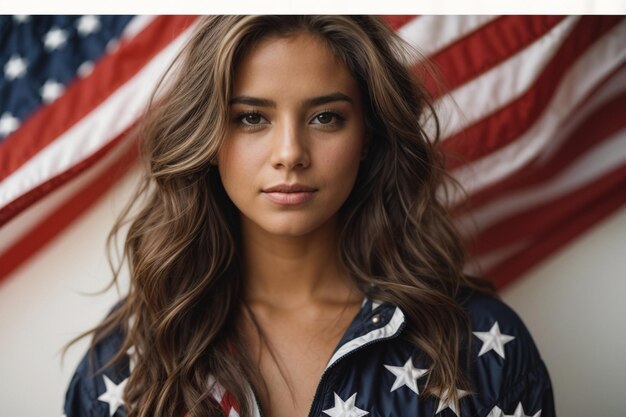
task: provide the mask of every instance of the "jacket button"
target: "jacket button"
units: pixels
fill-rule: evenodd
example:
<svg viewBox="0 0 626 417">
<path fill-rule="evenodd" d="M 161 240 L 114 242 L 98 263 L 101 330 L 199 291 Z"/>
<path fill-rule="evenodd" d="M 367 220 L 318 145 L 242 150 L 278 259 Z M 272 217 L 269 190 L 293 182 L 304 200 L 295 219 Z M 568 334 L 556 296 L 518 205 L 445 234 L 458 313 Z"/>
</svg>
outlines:
<svg viewBox="0 0 626 417">
<path fill-rule="evenodd" d="M 380 316 L 381 315 L 377 314 L 373 316 L 371 320 L 373 322 L 371 323 L 378 324 L 380 321 Z"/>
</svg>

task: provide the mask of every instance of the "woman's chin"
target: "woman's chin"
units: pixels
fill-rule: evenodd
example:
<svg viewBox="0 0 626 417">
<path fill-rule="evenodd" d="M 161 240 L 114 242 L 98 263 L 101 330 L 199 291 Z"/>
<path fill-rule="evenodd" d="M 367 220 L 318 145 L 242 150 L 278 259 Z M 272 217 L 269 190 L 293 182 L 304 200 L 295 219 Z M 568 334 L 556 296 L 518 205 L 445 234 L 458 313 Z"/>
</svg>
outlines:
<svg viewBox="0 0 626 417">
<path fill-rule="evenodd" d="M 267 225 L 262 228 L 267 234 L 282 238 L 296 238 L 310 235 L 313 232 L 318 228 L 314 225 L 297 223 L 298 222 L 294 222 L 290 224 L 279 224 Z"/>
<path fill-rule="evenodd" d="M 308 236 L 319 233 L 324 233 L 324 231 L 329 225 L 329 219 L 310 218 L 313 216 L 307 215 L 302 215 L 305 213 L 281 213 L 280 216 L 272 216 L 266 219 L 249 219 L 244 220 L 243 227 L 249 232 L 255 233 L 254 230 L 263 234 L 277 237 L 278 238 L 296 238 Z"/>
</svg>

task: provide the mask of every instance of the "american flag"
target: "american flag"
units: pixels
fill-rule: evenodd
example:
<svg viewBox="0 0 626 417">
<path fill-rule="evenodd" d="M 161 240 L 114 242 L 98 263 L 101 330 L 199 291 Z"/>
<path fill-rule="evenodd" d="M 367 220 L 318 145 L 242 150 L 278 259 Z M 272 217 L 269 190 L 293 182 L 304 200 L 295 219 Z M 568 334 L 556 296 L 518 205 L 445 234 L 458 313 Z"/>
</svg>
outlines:
<svg viewBox="0 0 626 417">
<path fill-rule="evenodd" d="M 451 154 L 448 167 L 468 192 L 469 200 L 458 194 L 453 202 L 456 222 L 467 240 L 473 260 L 470 271 L 489 277 L 501 288 L 515 279 L 626 203 L 626 23 L 621 16 L 387 16 L 383 17 L 407 41 L 435 63 L 448 90 L 444 95 L 429 78 L 426 83 L 434 94 L 443 129 L 442 147 Z M 158 79 L 191 34 L 195 16 L 53 16 L 3 16 L 0 25 L 0 280 L 7 277 L 95 202 L 134 164 L 137 149 L 124 135 L 136 121 Z"/>
</svg>

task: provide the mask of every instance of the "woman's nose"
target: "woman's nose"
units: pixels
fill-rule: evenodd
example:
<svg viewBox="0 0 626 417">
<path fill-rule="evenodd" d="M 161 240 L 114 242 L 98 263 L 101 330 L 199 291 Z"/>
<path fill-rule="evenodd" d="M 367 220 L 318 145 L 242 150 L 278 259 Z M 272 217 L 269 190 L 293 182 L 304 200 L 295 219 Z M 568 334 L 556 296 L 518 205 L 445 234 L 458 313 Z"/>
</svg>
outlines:
<svg viewBox="0 0 626 417">
<path fill-rule="evenodd" d="M 271 162 L 274 168 L 278 169 L 283 168 L 289 169 L 304 168 L 308 167 L 310 163 L 310 156 L 305 135 L 295 123 L 287 123 L 281 128 L 276 130 L 276 136 L 273 140 L 273 149 Z"/>
</svg>

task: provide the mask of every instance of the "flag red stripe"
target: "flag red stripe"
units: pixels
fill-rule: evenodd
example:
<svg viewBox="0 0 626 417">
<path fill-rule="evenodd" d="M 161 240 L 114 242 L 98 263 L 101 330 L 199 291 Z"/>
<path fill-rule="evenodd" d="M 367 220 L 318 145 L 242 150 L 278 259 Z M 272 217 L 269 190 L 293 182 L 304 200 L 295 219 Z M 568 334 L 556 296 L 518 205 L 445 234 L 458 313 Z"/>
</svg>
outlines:
<svg viewBox="0 0 626 417">
<path fill-rule="evenodd" d="M 405 25 L 410 22 L 417 18 L 419 16 L 405 15 L 384 15 L 380 17 L 382 17 L 390 26 L 395 32 Z"/>
<path fill-rule="evenodd" d="M 50 178 L 36 187 L 31 189 L 10 203 L 0 209 L 0 227 L 8 222 L 14 217 L 27 208 L 58 188 L 67 183 L 93 165 L 112 150 L 124 139 L 126 134 L 131 129 L 130 127 L 127 131 L 119 135 L 112 140 L 93 154 L 74 165 L 69 169 L 60 174 Z"/>
<path fill-rule="evenodd" d="M 433 55 L 430 59 L 437 65 L 446 89 L 452 90 L 458 87 L 503 62 L 543 36 L 561 22 L 565 18 L 562 16 L 502 16 L 490 22 Z M 437 98 L 441 95 L 431 78 L 427 82 L 427 87 L 433 96 Z"/>
<path fill-rule="evenodd" d="M 616 177 L 621 176 L 621 181 L 616 183 L 613 188 L 594 200 L 590 200 L 568 216 L 557 217 L 555 221 L 535 236 L 531 244 L 526 248 L 486 271 L 484 275 L 492 280 L 498 289 L 502 289 L 545 259 L 599 222 L 603 220 L 626 204 L 626 193 L 622 191 L 626 189 L 626 167 L 622 167 Z"/>
<path fill-rule="evenodd" d="M 495 184 L 472 195 L 469 201 L 463 203 L 463 211 L 468 208 L 473 210 L 486 204 L 499 196 L 539 183 L 553 176 L 573 160 L 626 125 L 626 120 L 623 116 L 623 108 L 626 108 L 625 94 L 618 94 L 600 106 L 590 114 L 586 118 L 567 139 L 563 140 L 559 150 L 555 153 L 549 161 L 543 162 L 544 166 L 539 167 L 532 163 L 524 170 L 524 174 L 510 176 Z M 626 67 L 624 63 L 603 81 L 577 108 L 573 113 L 584 105 L 597 90 L 601 88 L 618 72 L 623 71 Z"/>
<path fill-rule="evenodd" d="M 506 106 L 466 128 L 462 131 L 442 142 L 443 149 L 449 152 L 463 155 L 466 162 L 471 162 L 487 155 L 511 143 L 526 131 L 539 117 L 546 109 L 561 79 L 576 59 L 601 36 L 607 32 L 624 18 L 620 16 L 608 16 L 600 18 L 593 16 L 587 16 L 582 18 L 564 42 L 561 48 L 553 57 L 537 80 L 529 90 Z M 450 159 L 448 168 L 452 170 L 460 166 L 462 162 L 456 159 Z"/>
<path fill-rule="evenodd" d="M 68 86 L 64 94 L 49 106 L 43 106 L 28 119 L 23 124 L 15 133 L 9 136 L 0 145 L 0 182 L 91 112 L 113 92 L 135 75 L 153 57 L 193 23 L 195 17 L 183 16 L 158 17 L 135 37 L 128 42 L 121 42 L 119 48 L 115 53 L 103 56 L 95 66 L 93 72 L 85 78 L 76 80 Z"/>
<path fill-rule="evenodd" d="M 42 220 L 4 252 L 0 256 L 0 282 L 34 254 L 52 240 L 64 229 L 88 209 L 115 184 L 130 168 L 137 159 L 138 150 L 136 146 L 130 146 L 127 151 L 123 153 L 112 163 L 111 168 L 106 170 L 101 174 L 82 188 L 55 210 Z"/>
<path fill-rule="evenodd" d="M 530 238 L 535 240 L 531 246 L 489 269 L 488 275 L 501 287 L 602 218 L 600 214 L 593 218 L 588 213 L 609 213 L 624 204 L 621 190 L 626 179 L 625 166 L 621 167 L 570 193 L 495 223 L 477 238 L 479 245 L 472 253 L 480 254 Z M 544 111 L 566 71 L 598 38 L 617 24 L 623 17 L 582 17 L 529 90 L 523 96 L 444 142 L 443 146 L 463 155 L 468 160 L 476 160 L 514 141 L 533 124 Z M 508 16 L 499 18 L 463 37 L 433 56 L 452 88 L 458 87 L 503 62 L 546 33 L 564 18 L 559 16 L 525 17 Z M 621 95 L 608 101 L 586 118 L 554 155 L 554 159 L 541 166 L 531 162 L 525 171 L 481 191 L 472 202 L 473 207 L 479 207 L 494 198 L 506 197 L 506 192 L 525 189 L 549 179 L 566 168 L 568 164 L 624 126 L 623 118 L 617 109 L 624 108 L 625 96 Z M 108 171 L 102 174 L 46 218 L 0 256 L 0 279 L 16 268 L 90 206 L 116 181 Z M 0 210 L 0 226 L 7 219 L 85 170 L 122 141 L 119 136 L 114 143 L 106 146 L 91 157 L 34 189 L 9 205 L 6 212 Z M 27 135 L 23 131 L 31 121 L 27 122 L 0 146 L 0 181 L 5 168 L 4 157 L 11 159 L 15 152 L 1 148 L 18 142 L 12 137 L 22 134 L 34 138 L 31 143 L 25 136 L 22 150 L 16 154 L 24 159 L 8 171 L 8 175 L 56 138 L 58 132 L 45 141 L 40 135 L 46 133 L 45 124 Z M 85 115 L 97 105 L 96 100 L 87 100 L 82 96 L 66 98 L 75 86 L 69 86 L 66 95 L 49 107 L 54 107 L 67 100 L 68 107 L 55 128 L 62 133 L 72 125 L 66 121 L 83 109 L 70 109 L 68 105 L 87 109 Z M 104 84 L 98 82 L 91 87 L 103 101 L 113 90 L 105 88 L 117 82 L 124 83 L 114 71 L 98 75 L 105 78 Z M 414 19 L 411 15 L 394 21 L 390 15 L 390 24 L 396 29 Z M 137 62 L 136 54 L 129 58 L 131 65 L 124 64 L 123 75 Z M 48 110 L 52 122 L 58 115 L 43 107 L 33 118 Z M 93 75 L 76 83 L 85 83 L 95 77 L 95 71 L 103 71 L 98 63 Z M 100 184 L 101 192 L 97 192 L 95 184 Z M 151 39 L 147 45 L 154 46 Z M 127 46 L 123 44 L 118 53 Z"/>
<path fill-rule="evenodd" d="M 599 203 L 611 193 L 625 194 L 623 185 L 626 180 L 626 165 L 622 165 L 610 172 L 606 173 L 601 177 L 571 191 L 563 196 L 509 217 L 482 230 L 471 249 L 472 255 L 479 256 L 538 235 L 546 230 L 550 230 L 553 224 L 558 224 L 564 221 L 576 221 L 576 216 L 580 214 L 580 209 L 590 205 Z"/>
</svg>

